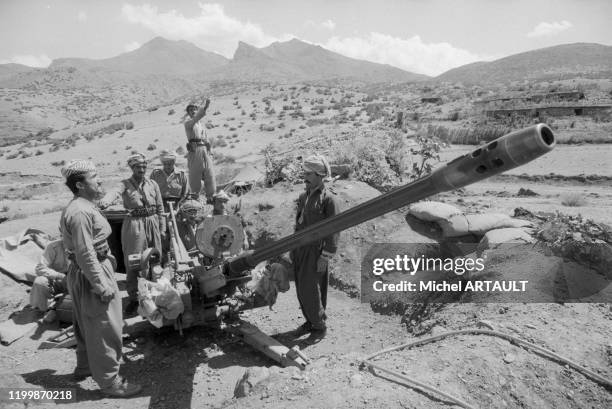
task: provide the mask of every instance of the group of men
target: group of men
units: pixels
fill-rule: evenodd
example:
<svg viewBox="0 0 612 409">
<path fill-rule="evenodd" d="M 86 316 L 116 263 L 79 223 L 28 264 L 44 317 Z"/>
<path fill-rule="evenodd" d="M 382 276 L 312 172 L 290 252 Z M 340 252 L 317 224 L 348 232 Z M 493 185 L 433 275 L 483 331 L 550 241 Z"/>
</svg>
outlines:
<svg viewBox="0 0 612 409">
<path fill-rule="evenodd" d="M 187 251 L 195 249 L 195 232 L 193 227 L 198 221 L 197 215 L 203 210 L 203 204 L 197 199 L 203 180 L 207 203 L 214 203 L 214 214 L 223 214 L 225 203 L 230 199 L 225 192 L 216 193 L 210 146 L 199 121 L 205 114 L 210 102 L 208 98 L 202 108 L 190 104 L 186 109 L 190 119 L 184 124 L 188 140 L 188 179 L 182 171 L 174 169 L 175 155 L 164 151 L 160 157 L 164 168 L 154 170 L 149 179 L 145 176 L 147 165 L 144 155 L 136 153 L 127 159 L 133 174 L 103 196 L 96 168 L 89 160 L 72 160 L 61 170 L 68 187 L 74 196 L 62 213 L 60 223 L 61 239 L 48 245 L 37 271 L 40 277 L 35 280 L 31 304 L 45 310 L 51 293 L 67 291 L 72 296 L 74 330 L 77 343 L 77 361 L 74 377 L 79 380 L 91 375 L 105 394 L 115 397 L 128 397 L 139 393 L 142 386 L 125 381 L 119 374 L 122 345 L 123 310 L 114 273 L 117 263 L 109 248 L 107 241 L 112 229 L 100 210 L 120 198 L 128 213 L 122 224 L 121 238 L 126 267 L 129 254 L 139 253 L 149 247 L 164 250 L 167 229 L 164 213 L 172 202 L 178 205 L 180 220 L 184 225 L 180 234 Z M 296 290 L 300 306 L 306 321 L 296 332 L 309 332 L 318 337 L 325 336 L 328 271 L 328 261 L 337 249 L 338 233 L 308 245 L 294 250 L 290 254 L 294 266 Z M 330 174 L 329 166 L 323 157 L 313 156 L 304 161 L 304 179 L 306 190 L 298 198 L 295 225 L 296 231 L 336 214 L 339 210 L 333 196 L 325 187 L 324 181 Z M 130 301 L 126 313 L 137 306 L 137 278 L 136 273 L 127 275 L 127 289 Z"/>
</svg>

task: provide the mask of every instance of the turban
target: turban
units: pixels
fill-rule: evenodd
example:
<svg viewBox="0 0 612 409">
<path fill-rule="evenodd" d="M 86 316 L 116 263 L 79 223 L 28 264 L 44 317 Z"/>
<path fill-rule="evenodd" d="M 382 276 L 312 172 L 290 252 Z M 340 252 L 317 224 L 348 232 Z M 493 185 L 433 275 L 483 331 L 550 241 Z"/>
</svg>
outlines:
<svg viewBox="0 0 612 409">
<path fill-rule="evenodd" d="M 166 151 L 168 150 L 162 150 L 160 153 L 160 160 L 163 162 L 171 161 L 175 161 L 176 160 L 176 156 L 174 152 Z"/>
<path fill-rule="evenodd" d="M 189 214 L 196 215 L 201 212 L 204 209 L 203 204 L 196 200 L 190 199 L 185 201 L 181 204 L 180 209 L 181 213 L 185 214 Z"/>
<path fill-rule="evenodd" d="M 303 166 L 305 170 L 314 172 L 320 176 L 324 177 L 327 176 L 331 176 L 331 171 L 329 165 L 327 161 L 323 156 L 318 155 L 314 155 L 305 159 Z"/>
<path fill-rule="evenodd" d="M 89 172 L 95 172 L 96 170 L 95 165 L 91 161 L 87 160 L 71 160 L 63 169 L 62 167 L 61 173 L 63 177 L 67 178 L 74 175 L 81 175 L 85 174 Z"/>
<path fill-rule="evenodd" d="M 145 156 L 141 153 L 137 153 L 128 157 L 127 163 L 130 168 L 138 164 L 146 164 L 146 160 Z"/>
<path fill-rule="evenodd" d="M 223 202 L 227 202 L 231 199 L 230 198 L 226 192 L 222 190 L 222 191 L 219 192 L 213 195 L 213 200 Z"/>
</svg>

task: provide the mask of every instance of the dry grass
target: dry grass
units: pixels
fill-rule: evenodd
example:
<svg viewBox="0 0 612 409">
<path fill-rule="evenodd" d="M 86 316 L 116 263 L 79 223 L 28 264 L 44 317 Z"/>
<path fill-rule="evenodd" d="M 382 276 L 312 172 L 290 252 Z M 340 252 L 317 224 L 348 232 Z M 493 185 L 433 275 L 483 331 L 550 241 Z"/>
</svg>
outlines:
<svg viewBox="0 0 612 409">
<path fill-rule="evenodd" d="M 583 206 L 587 204 L 586 200 L 583 195 L 584 194 L 576 193 L 566 193 L 561 196 L 561 204 L 565 206 L 572 207 L 579 207 Z"/>
</svg>

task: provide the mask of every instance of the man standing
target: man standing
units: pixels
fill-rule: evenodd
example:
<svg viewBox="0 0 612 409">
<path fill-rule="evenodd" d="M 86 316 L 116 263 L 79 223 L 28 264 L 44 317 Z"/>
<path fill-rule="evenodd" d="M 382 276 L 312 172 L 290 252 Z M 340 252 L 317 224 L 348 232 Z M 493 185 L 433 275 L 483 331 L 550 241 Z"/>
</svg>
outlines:
<svg viewBox="0 0 612 409">
<path fill-rule="evenodd" d="M 187 139 L 189 184 L 193 196 L 197 199 L 199 195 L 202 185 L 202 180 L 204 180 L 204 186 L 207 202 L 212 204 L 212 197 L 216 191 L 216 184 L 211 153 L 211 145 L 200 122 L 205 115 L 210 103 L 210 99 L 206 99 L 204 106 L 199 109 L 197 105 L 189 104 L 186 108 L 186 112 L 190 118 L 184 124 Z"/>
<path fill-rule="evenodd" d="M 160 159 L 162 163 L 162 168 L 157 168 L 152 171 L 150 178 L 158 184 L 162 197 L 164 203 L 165 211 L 169 211 L 167 203 L 172 202 L 176 210 L 187 197 L 189 193 L 189 189 L 187 177 L 184 171 L 175 168 L 176 156 L 173 152 L 163 150 L 160 154 Z"/>
<path fill-rule="evenodd" d="M 65 249 L 69 254 L 70 264 L 67 276 L 67 285 L 73 301 L 73 323 L 76 342 L 77 365 L 73 375 L 77 381 L 91 375 L 105 394 L 115 397 L 130 397 L 140 392 L 141 388 L 138 384 L 129 384 L 119 376 L 119 362 L 122 355 L 122 325 L 121 299 L 114 275 L 114 257 L 110 254 L 107 239 L 111 232 L 111 228 L 106 219 L 95 206 L 94 201 L 101 193 L 100 184 L 95 167 L 92 162 L 81 160 L 70 161 L 62 171 L 67 186 L 74 193 L 74 197 L 64 210 L 60 220 L 60 228 Z"/>
<path fill-rule="evenodd" d="M 51 242 L 47 245 L 40 259 L 35 268 L 36 278 L 33 282 L 30 294 L 30 306 L 44 312 L 49 308 L 49 302 L 55 295 L 67 292 L 66 275 L 70 261 L 68 259 L 64 247 L 63 240 L 59 239 Z"/>
<path fill-rule="evenodd" d="M 318 337 L 324 337 L 327 329 L 325 311 L 327 303 L 328 269 L 328 261 L 336 251 L 339 234 L 336 233 L 321 240 L 293 250 L 291 256 L 295 272 L 295 282 L 298 299 L 306 322 L 298 328 L 298 332 L 309 332 Z M 325 177 L 331 176 L 329 166 L 326 160 L 320 156 L 311 156 L 304 161 L 304 179 L 306 191 L 298 197 L 295 231 L 299 231 L 313 224 L 336 215 L 339 211 L 336 201 L 331 193 L 325 188 L 324 181 Z"/>
<path fill-rule="evenodd" d="M 125 311 L 126 315 L 133 314 L 138 306 L 137 291 L 137 272 L 127 268 L 129 255 L 143 252 L 147 248 L 152 247 L 162 251 L 162 238 L 165 238 L 166 228 L 162 197 L 158 184 L 145 176 L 147 164 L 144 154 L 138 153 L 128 157 L 128 164 L 132 170 L 132 177 L 123 180 L 115 189 L 110 191 L 100 202 L 100 207 L 105 208 L 121 197 L 124 208 L 128 210 L 128 214 L 125 218 L 122 225 L 121 236 L 122 247 L 127 274 L 126 280 L 128 296 L 130 301 Z"/>
</svg>

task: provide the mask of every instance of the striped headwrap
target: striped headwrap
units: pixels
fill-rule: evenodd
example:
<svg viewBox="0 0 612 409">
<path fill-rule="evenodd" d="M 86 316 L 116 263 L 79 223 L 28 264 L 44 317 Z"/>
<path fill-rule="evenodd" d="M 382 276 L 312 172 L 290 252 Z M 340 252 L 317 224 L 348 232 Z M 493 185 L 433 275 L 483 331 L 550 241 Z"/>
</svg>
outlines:
<svg viewBox="0 0 612 409">
<path fill-rule="evenodd" d="M 204 206 L 199 201 L 191 199 L 190 199 L 183 202 L 180 207 L 180 212 L 184 214 L 198 215 L 200 213 L 204 210 Z"/>
<path fill-rule="evenodd" d="M 130 168 L 138 164 L 146 164 L 146 157 L 141 153 L 137 153 L 128 157 L 127 161 L 128 165 Z"/>
<path fill-rule="evenodd" d="M 226 192 L 222 190 L 221 191 L 213 195 L 213 200 L 221 202 L 227 202 L 231 199 L 230 198 Z"/>
<path fill-rule="evenodd" d="M 176 154 L 173 152 L 166 150 L 162 150 L 160 153 L 160 160 L 161 162 L 176 161 Z"/>
<path fill-rule="evenodd" d="M 61 173 L 63 177 L 67 179 L 69 177 L 73 175 L 81 175 L 85 174 L 89 172 L 95 172 L 96 168 L 94 164 L 88 160 L 84 160 L 78 159 L 76 160 L 71 160 L 66 166 L 61 169 Z"/>
<path fill-rule="evenodd" d="M 312 155 L 304 160 L 303 166 L 305 170 L 314 172 L 320 176 L 323 177 L 327 176 L 331 176 L 331 172 L 329 164 L 323 156 L 319 155 Z"/>
</svg>

